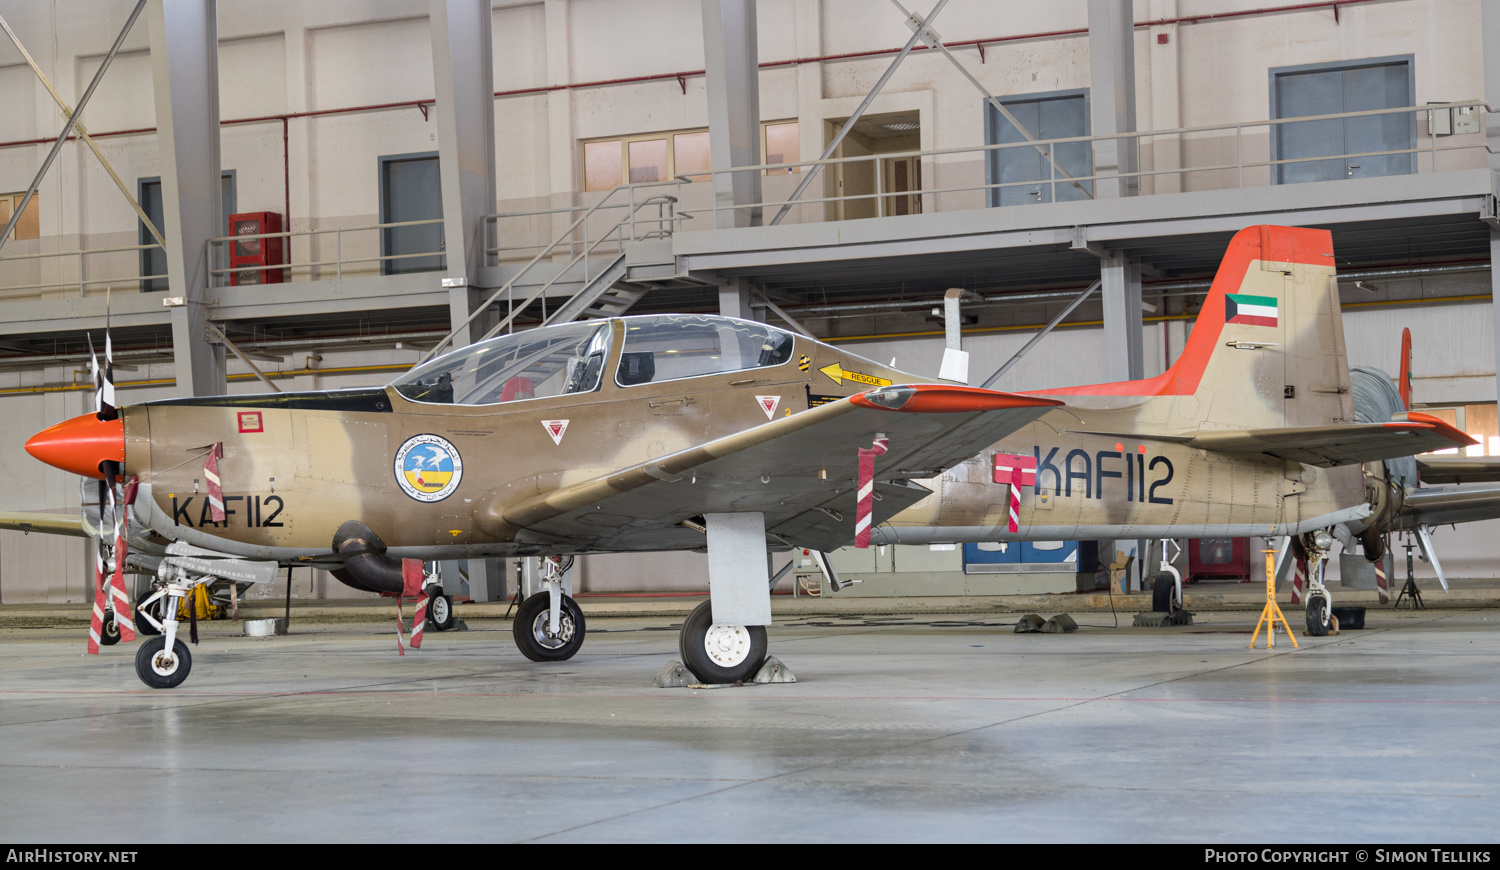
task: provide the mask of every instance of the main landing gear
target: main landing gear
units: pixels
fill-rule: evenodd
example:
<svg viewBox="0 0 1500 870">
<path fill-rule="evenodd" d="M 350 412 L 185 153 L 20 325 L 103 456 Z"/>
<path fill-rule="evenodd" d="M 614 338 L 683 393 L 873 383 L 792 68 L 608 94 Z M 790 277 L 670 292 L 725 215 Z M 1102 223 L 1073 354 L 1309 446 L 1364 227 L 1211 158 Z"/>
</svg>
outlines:
<svg viewBox="0 0 1500 870">
<path fill-rule="evenodd" d="M 768 644 L 765 626 L 712 625 L 711 601 L 705 601 L 694 609 L 685 622 L 679 638 L 679 650 L 686 667 L 705 684 L 745 683 L 755 676 L 766 658 Z"/>
<path fill-rule="evenodd" d="M 1181 574 L 1171 563 L 1181 553 L 1181 547 L 1172 539 L 1162 539 L 1162 560 L 1158 572 L 1154 575 L 1152 583 L 1153 599 L 1153 612 L 1176 613 L 1182 610 L 1183 602 Z M 1169 554 L 1172 547 L 1177 549 L 1176 554 Z"/>
<path fill-rule="evenodd" d="M 562 661 L 572 658 L 582 646 L 586 631 L 584 616 L 574 600 L 563 592 L 563 576 L 573 563 L 573 556 L 559 558 L 547 557 L 540 560 L 544 590 L 529 597 L 520 606 L 513 624 L 513 635 L 518 648 L 529 660 L 540 662 Z"/>
</svg>

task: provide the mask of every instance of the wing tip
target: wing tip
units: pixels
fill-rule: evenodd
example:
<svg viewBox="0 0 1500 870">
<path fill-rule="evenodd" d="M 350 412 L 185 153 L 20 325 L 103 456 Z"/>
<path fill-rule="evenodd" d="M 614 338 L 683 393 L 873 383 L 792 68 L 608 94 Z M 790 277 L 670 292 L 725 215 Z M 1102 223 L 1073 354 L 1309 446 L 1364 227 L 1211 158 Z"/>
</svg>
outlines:
<svg viewBox="0 0 1500 870">
<path fill-rule="evenodd" d="M 1422 424 L 1425 428 L 1429 428 L 1460 446 L 1471 446 L 1481 444 L 1478 440 L 1438 417 L 1420 412 L 1409 411 L 1404 413 L 1405 421 L 1411 423 Z M 1387 425 L 1400 425 L 1396 423 Z"/>
</svg>

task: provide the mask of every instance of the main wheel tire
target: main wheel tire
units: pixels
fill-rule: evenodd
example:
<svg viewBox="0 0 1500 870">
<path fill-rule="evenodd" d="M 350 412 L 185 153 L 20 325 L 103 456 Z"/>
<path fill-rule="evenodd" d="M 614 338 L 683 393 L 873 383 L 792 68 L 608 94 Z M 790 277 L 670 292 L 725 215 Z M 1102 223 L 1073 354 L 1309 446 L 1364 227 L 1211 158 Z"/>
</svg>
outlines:
<svg viewBox="0 0 1500 870">
<path fill-rule="evenodd" d="M 148 621 L 140 616 L 143 602 L 157 591 L 154 589 L 149 589 L 138 596 L 134 615 L 135 630 L 138 634 L 149 636 L 159 635 L 160 631 Z M 165 598 L 162 598 L 150 605 L 148 612 L 160 622 L 162 619 L 162 609 Z"/>
<path fill-rule="evenodd" d="M 513 635 L 518 648 L 529 660 L 540 662 L 564 661 L 573 657 L 582 646 L 586 631 L 584 616 L 572 598 L 566 595 L 562 595 L 559 619 L 559 634 L 555 637 L 547 635 L 547 625 L 550 613 L 550 594 L 544 591 L 535 594 L 522 603 L 517 612 L 513 625 Z"/>
<path fill-rule="evenodd" d="M 121 638 L 119 625 L 115 620 L 113 612 L 109 611 L 106 615 L 101 627 L 99 642 L 101 646 L 110 646 L 118 644 Z"/>
<path fill-rule="evenodd" d="M 706 685 L 743 682 L 752 678 L 763 664 L 767 651 L 767 638 L 764 626 L 741 626 L 713 625 L 710 601 L 705 601 L 693 610 L 685 622 L 679 638 L 679 649 L 685 666 Z"/>
<path fill-rule="evenodd" d="M 137 652 L 135 663 L 138 676 L 150 688 L 174 688 L 183 682 L 191 671 L 192 659 L 188 647 L 179 639 L 175 639 L 171 654 L 165 653 L 165 637 L 157 636 L 145 642 Z"/>
<path fill-rule="evenodd" d="M 1156 574 L 1153 578 L 1152 584 L 1153 600 L 1153 612 L 1175 613 L 1179 603 L 1176 598 L 1176 584 L 1172 575 L 1168 572 L 1163 571 Z"/>
<path fill-rule="evenodd" d="M 444 594 L 440 587 L 434 587 L 429 593 L 429 599 L 427 613 L 427 621 L 432 628 L 437 631 L 447 631 L 454 626 L 455 619 L 452 598 Z"/>
<path fill-rule="evenodd" d="M 1306 609 L 1307 634 L 1316 637 L 1327 636 L 1329 629 L 1329 616 L 1327 599 L 1320 595 L 1313 595 L 1308 598 Z"/>
</svg>

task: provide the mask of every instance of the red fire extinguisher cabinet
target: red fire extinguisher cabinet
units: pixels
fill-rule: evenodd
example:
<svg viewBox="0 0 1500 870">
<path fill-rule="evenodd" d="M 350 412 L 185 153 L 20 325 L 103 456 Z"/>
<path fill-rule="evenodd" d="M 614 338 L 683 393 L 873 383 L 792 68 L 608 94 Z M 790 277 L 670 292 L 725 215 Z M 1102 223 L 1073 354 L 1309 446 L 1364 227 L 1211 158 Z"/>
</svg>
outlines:
<svg viewBox="0 0 1500 870">
<path fill-rule="evenodd" d="M 237 238 L 230 246 L 231 284 L 235 286 L 279 283 L 283 283 L 283 271 L 280 267 L 284 262 L 285 238 Z M 279 213 L 257 212 L 230 215 L 228 234 L 237 237 L 282 232 L 282 217 Z"/>
<path fill-rule="evenodd" d="M 1188 581 L 1194 581 L 1211 578 L 1247 580 L 1251 578 L 1249 538 L 1204 538 L 1190 540 L 1188 548 Z"/>
</svg>

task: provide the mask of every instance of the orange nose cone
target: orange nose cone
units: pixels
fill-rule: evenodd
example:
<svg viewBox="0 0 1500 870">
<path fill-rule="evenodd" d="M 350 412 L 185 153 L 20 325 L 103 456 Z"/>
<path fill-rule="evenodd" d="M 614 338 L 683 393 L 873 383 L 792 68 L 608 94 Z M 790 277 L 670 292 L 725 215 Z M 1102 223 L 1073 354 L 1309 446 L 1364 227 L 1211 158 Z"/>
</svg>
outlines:
<svg viewBox="0 0 1500 870">
<path fill-rule="evenodd" d="M 98 465 L 107 460 L 124 462 L 125 446 L 122 418 L 102 422 L 95 414 L 87 414 L 60 423 L 38 433 L 26 442 L 25 449 L 35 458 L 54 467 L 86 477 L 104 479 Z"/>
</svg>

